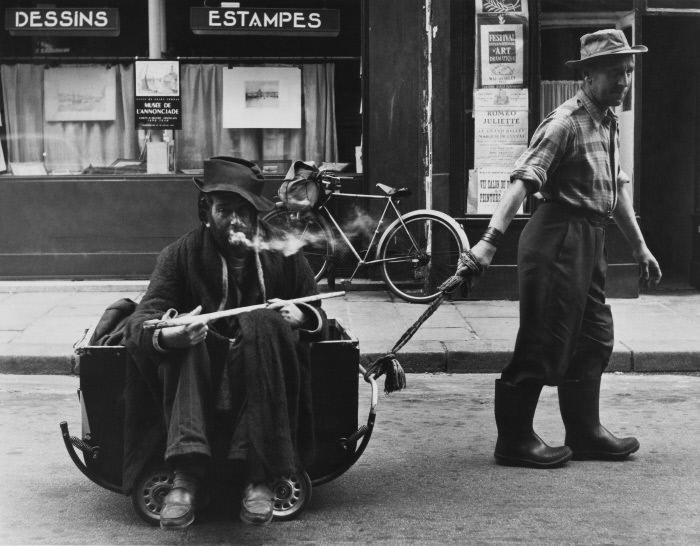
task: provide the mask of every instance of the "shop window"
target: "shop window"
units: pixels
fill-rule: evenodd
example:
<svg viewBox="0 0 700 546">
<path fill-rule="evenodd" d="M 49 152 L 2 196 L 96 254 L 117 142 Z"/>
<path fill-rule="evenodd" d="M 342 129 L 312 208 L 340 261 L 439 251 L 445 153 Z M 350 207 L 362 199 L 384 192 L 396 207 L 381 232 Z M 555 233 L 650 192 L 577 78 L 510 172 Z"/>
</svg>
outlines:
<svg viewBox="0 0 700 546">
<path fill-rule="evenodd" d="M 0 81 L 3 97 L 3 116 L 7 161 L 11 164 L 42 163 L 48 174 L 78 174 L 92 166 L 105 166 L 122 157 L 139 157 L 137 133 L 134 124 L 133 72 L 131 65 L 65 65 L 50 67 L 34 64 L 10 64 L 0 66 Z"/>
<path fill-rule="evenodd" d="M 148 143 L 157 134 L 140 130 L 135 126 L 134 83 L 133 65 L 63 65 L 50 67 L 19 63 L 0 66 L 0 83 L 2 87 L 6 158 L 3 166 L 12 174 L 40 174 L 38 169 L 27 169 L 28 165 L 42 164 L 47 174 L 125 174 L 148 171 Z M 285 174 L 285 167 L 296 159 L 312 160 L 318 163 L 338 161 L 338 151 L 335 114 L 335 66 L 331 63 L 300 65 L 301 93 L 294 107 L 299 108 L 300 122 L 296 128 L 256 128 L 254 123 L 248 128 L 226 128 L 222 118 L 225 104 L 223 73 L 230 67 L 218 64 L 182 64 L 181 72 L 182 129 L 173 132 L 173 152 L 167 165 L 156 171 L 181 172 L 201 168 L 203 158 L 217 155 L 231 155 L 258 161 L 268 174 Z M 257 67 L 264 76 L 266 67 Z"/>
<path fill-rule="evenodd" d="M 299 103 L 287 106 L 293 108 L 300 108 L 300 128 L 256 128 L 255 118 L 270 114 L 261 109 L 256 116 L 256 108 L 246 109 L 251 118 L 247 128 L 230 128 L 222 118 L 226 102 L 233 98 L 225 96 L 224 73 L 230 67 L 214 64 L 182 64 L 182 90 L 183 128 L 176 141 L 176 163 L 179 169 L 190 169 L 200 167 L 202 158 L 217 155 L 227 155 L 247 158 L 264 163 L 265 170 L 271 174 L 282 174 L 281 166 L 296 159 L 312 160 L 318 163 L 337 161 L 338 153 L 335 112 L 335 87 L 334 82 L 335 68 L 333 64 L 301 64 L 300 69 L 302 91 Z M 265 78 L 265 67 L 257 67 L 264 80 L 275 80 L 276 76 Z M 276 89 L 269 94 L 280 94 L 284 90 Z M 286 112 L 278 112 L 281 117 Z"/>
</svg>

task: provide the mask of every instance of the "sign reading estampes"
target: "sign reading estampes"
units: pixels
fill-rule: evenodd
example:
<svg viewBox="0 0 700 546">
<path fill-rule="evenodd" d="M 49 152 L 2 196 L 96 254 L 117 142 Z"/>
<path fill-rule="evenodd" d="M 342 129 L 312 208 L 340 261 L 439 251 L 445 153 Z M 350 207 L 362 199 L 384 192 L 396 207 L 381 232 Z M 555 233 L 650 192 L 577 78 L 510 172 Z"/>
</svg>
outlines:
<svg viewBox="0 0 700 546">
<path fill-rule="evenodd" d="M 5 29 L 12 35 L 18 36 L 25 35 L 51 35 L 74 36 L 84 35 L 99 36 L 119 36 L 120 29 L 119 12 L 118 8 L 82 8 L 5 8 Z"/>
<path fill-rule="evenodd" d="M 340 22 L 339 9 L 291 9 L 269 8 L 222 8 L 190 7 L 190 26 L 193 34 L 232 34 L 255 35 L 318 36 L 332 37 L 337 36 L 340 30 Z"/>
</svg>

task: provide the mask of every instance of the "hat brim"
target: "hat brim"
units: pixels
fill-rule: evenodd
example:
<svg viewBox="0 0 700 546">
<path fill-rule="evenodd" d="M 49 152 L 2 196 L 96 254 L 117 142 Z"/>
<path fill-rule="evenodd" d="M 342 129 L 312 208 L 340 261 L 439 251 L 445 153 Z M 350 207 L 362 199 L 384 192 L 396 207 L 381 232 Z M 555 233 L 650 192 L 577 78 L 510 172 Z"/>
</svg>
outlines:
<svg viewBox="0 0 700 546">
<path fill-rule="evenodd" d="M 217 184 L 204 187 L 202 179 L 193 178 L 193 182 L 199 190 L 205 193 L 222 192 L 236 193 L 245 199 L 259 212 L 267 212 L 275 208 L 275 204 L 269 199 L 263 196 L 256 195 L 231 184 Z"/>
<path fill-rule="evenodd" d="M 637 45 L 615 51 L 609 51 L 590 56 L 585 59 L 575 60 L 569 60 L 565 62 L 566 66 L 573 68 L 580 66 L 586 65 L 593 61 L 602 57 L 620 55 L 640 54 L 648 51 L 648 47 L 641 45 Z"/>
</svg>

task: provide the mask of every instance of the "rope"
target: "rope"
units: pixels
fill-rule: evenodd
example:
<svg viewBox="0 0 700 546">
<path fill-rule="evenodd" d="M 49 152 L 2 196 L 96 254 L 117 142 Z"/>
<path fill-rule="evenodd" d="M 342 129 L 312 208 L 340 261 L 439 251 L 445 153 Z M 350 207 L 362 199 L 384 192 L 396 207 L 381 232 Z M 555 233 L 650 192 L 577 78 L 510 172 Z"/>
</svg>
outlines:
<svg viewBox="0 0 700 546">
<path fill-rule="evenodd" d="M 396 357 L 396 353 L 410 340 L 417 331 L 434 313 L 448 295 L 460 286 L 465 280 L 463 276 L 455 275 L 448 278 L 440 287 L 440 294 L 431 303 L 421 315 L 403 334 L 388 353 L 380 357 L 367 367 L 365 378 L 372 376 L 376 379 L 386 373 L 385 386 L 384 391 L 388 394 L 395 391 L 401 390 L 406 387 L 405 373 Z"/>
</svg>

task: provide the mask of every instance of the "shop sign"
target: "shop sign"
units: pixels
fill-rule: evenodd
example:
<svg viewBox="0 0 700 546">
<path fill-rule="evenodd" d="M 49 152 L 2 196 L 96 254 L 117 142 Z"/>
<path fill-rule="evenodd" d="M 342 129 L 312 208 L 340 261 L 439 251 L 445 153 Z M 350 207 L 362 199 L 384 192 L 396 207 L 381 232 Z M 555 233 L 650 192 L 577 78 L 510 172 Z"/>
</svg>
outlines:
<svg viewBox="0 0 700 546">
<path fill-rule="evenodd" d="M 135 106 L 136 124 L 138 128 L 161 129 L 181 129 L 182 114 L 181 107 L 179 62 L 175 60 L 136 60 L 134 72 L 135 76 Z"/>
<path fill-rule="evenodd" d="M 120 31 L 119 8 L 5 8 L 5 29 L 13 36 L 39 35 L 44 36 L 54 35 L 67 36 L 78 36 L 82 35 L 99 36 L 118 36 Z"/>
<path fill-rule="evenodd" d="M 335 9 L 253 8 L 222 8 L 190 7 L 190 24 L 193 34 L 229 34 L 252 35 L 313 36 L 333 37 L 337 36 L 340 30 L 340 19 L 339 10 Z"/>
</svg>

